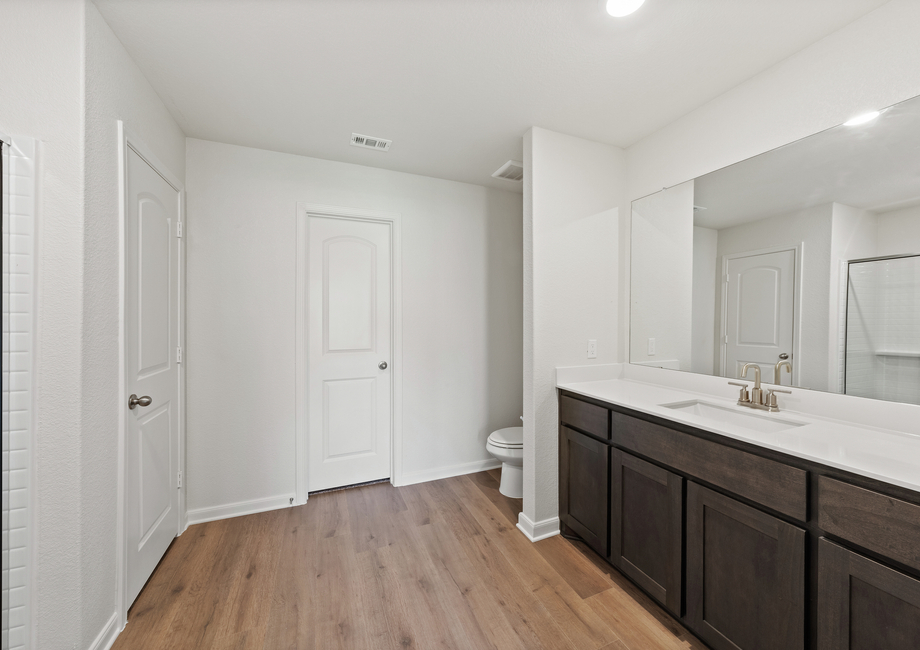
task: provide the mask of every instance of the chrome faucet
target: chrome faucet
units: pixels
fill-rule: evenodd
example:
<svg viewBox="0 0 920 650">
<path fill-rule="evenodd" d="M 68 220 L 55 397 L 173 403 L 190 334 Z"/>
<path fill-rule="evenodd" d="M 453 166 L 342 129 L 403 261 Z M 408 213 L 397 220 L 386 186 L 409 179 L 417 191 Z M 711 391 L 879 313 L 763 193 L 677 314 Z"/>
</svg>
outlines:
<svg viewBox="0 0 920 650">
<path fill-rule="evenodd" d="M 775 365 L 774 372 L 774 384 L 781 385 L 781 372 L 783 367 L 787 368 L 788 373 L 791 374 L 792 372 L 792 367 L 790 362 L 786 360 L 781 360 Z"/>
<path fill-rule="evenodd" d="M 791 394 L 791 391 L 776 388 L 763 390 L 761 386 L 761 370 L 757 364 L 749 363 L 743 366 L 741 373 L 742 378 L 746 377 L 749 369 L 753 368 L 755 372 L 754 379 L 754 386 L 749 393 L 747 383 L 727 382 L 731 385 L 741 387 L 737 404 L 746 407 L 774 412 L 780 411 L 775 393 L 784 393 Z M 781 364 L 777 364 L 778 369 Z M 777 377 L 779 372 L 777 369 Z"/>
</svg>

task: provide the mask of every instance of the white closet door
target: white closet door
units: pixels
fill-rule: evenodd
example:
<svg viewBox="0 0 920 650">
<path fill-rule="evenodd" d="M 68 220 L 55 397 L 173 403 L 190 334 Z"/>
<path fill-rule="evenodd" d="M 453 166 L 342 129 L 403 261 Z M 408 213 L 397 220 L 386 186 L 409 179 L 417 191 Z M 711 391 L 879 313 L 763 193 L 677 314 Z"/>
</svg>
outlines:
<svg viewBox="0 0 920 650">
<path fill-rule="evenodd" d="M 145 400 L 128 411 L 127 424 L 126 515 L 128 603 L 133 602 L 178 531 L 178 416 L 179 370 L 176 357 L 178 342 L 178 291 L 176 279 L 178 252 L 176 226 L 179 216 L 179 193 L 129 146 L 126 161 L 127 180 L 125 283 L 126 378 L 127 394 L 151 399 L 148 405 Z"/>
<path fill-rule="evenodd" d="M 351 219 L 309 216 L 308 249 L 309 404 L 308 408 L 309 436 L 308 490 L 313 491 L 390 477 L 391 403 L 391 230 L 389 224 Z"/>
</svg>

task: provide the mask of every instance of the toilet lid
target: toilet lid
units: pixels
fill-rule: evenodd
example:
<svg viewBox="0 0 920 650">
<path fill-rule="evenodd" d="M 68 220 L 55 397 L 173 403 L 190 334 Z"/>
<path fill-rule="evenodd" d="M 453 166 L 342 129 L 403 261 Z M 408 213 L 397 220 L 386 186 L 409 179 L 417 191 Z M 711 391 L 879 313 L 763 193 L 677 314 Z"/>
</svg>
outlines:
<svg viewBox="0 0 920 650">
<path fill-rule="evenodd" d="M 495 431 L 489 437 L 489 442 L 495 446 L 503 448 L 523 448 L 523 427 L 510 427 Z"/>
</svg>

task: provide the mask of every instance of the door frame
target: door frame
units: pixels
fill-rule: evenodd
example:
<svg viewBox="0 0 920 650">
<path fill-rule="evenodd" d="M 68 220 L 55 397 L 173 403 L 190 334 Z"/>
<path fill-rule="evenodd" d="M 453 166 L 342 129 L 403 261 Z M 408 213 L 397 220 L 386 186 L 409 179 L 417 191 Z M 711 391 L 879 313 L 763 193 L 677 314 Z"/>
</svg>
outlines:
<svg viewBox="0 0 920 650">
<path fill-rule="evenodd" d="M 726 280 L 729 261 L 736 259 L 792 250 L 795 254 L 795 278 L 793 284 L 794 291 L 793 302 L 793 338 L 792 355 L 793 377 L 798 379 L 801 375 L 801 347 L 802 341 L 801 323 L 803 292 L 803 271 L 804 241 L 799 243 L 728 254 L 722 256 L 722 261 L 720 281 L 721 290 L 720 305 L 721 315 L 719 340 L 720 360 L 720 372 L 722 377 L 726 377 L 727 347 L 725 340 L 727 332 L 727 320 L 728 284 Z M 772 385 L 772 380 L 763 382 Z"/>
<path fill-rule="evenodd" d="M 185 186 L 122 121 L 117 120 L 118 152 L 119 251 L 118 270 L 119 292 L 118 338 L 119 360 L 118 381 L 117 492 L 116 551 L 116 587 L 117 625 L 120 630 L 125 626 L 130 605 L 127 601 L 127 539 L 126 530 L 127 508 L 126 490 L 127 446 L 127 420 L 129 413 L 127 406 L 126 327 L 125 312 L 126 280 L 127 156 L 129 147 L 150 165 L 178 194 L 178 223 L 185 224 Z M 186 249 L 183 233 L 178 242 L 178 258 L 176 262 L 176 287 L 178 291 L 178 312 L 176 316 L 177 344 L 185 353 L 186 275 Z M 186 383 L 186 364 L 184 359 L 179 365 L 178 408 L 178 471 L 185 477 L 186 405 L 185 393 Z M 188 526 L 186 495 L 186 482 L 182 481 L 178 497 L 178 535 L 182 534 Z"/>
<path fill-rule="evenodd" d="M 297 505 L 306 504 L 308 496 L 309 413 L 309 370 L 308 265 L 309 237 L 308 220 L 310 216 L 384 224 L 390 226 L 391 280 L 390 313 L 391 321 L 391 363 L 392 376 L 390 427 L 390 482 L 395 486 L 401 485 L 402 465 L 402 350 L 400 214 L 373 210 L 297 202 L 296 207 L 295 355 L 295 499 Z"/>
</svg>

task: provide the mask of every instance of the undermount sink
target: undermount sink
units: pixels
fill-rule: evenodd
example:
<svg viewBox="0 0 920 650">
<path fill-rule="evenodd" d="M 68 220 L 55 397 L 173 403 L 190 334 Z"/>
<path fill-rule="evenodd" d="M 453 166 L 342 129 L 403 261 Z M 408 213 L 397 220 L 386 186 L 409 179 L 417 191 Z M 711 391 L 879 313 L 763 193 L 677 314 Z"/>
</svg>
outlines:
<svg viewBox="0 0 920 650">
<path fill-rule="evenodd" d="M 738 410 L 699 400 L 684 401 L 659 405 L 667 408 L 677 410 L 689 415 L 694 415 L 721 425 L 727 425 L 741 427 L 758 432 L 773 433 L 797 427 L 803 426 L 808 423 L 790 420 L 770 415 L 753 412 L 747 413 Z"/>
</svg>

